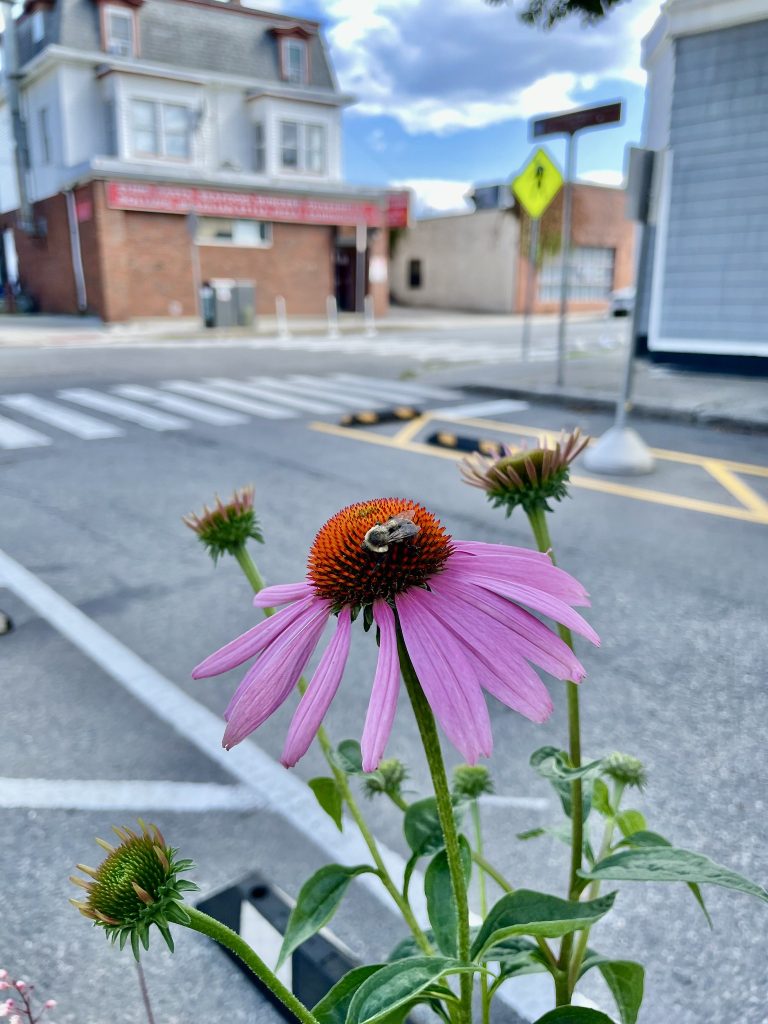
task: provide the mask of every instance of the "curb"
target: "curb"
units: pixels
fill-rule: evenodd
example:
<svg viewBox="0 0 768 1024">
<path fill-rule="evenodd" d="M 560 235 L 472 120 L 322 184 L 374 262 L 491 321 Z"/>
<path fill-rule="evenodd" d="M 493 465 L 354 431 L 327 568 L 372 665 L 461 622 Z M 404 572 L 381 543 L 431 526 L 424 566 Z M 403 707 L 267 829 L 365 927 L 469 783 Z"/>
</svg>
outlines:
<svg viewBox="0 0 768 1024">
<path fill-rule="evenodd" d="M 705 409 L 676 409 L 641 401 L 631 402 L 630 410 L 632 415 L 641 418 L 713 427 L 740 433 L 768 434 L 768 421 L 730 415 Z M 529 388 L 502 388 L 490 385 L 468 384 L 462 386 L 464 391 L 484 397 L 511 398 L 543 403 L 547 402 L 568 407 L 576 406 L 590 411 L 611 412 L 616 410 L 617 399 L 606 394 L 573 390 L 564 391 Z"/>
</svg>

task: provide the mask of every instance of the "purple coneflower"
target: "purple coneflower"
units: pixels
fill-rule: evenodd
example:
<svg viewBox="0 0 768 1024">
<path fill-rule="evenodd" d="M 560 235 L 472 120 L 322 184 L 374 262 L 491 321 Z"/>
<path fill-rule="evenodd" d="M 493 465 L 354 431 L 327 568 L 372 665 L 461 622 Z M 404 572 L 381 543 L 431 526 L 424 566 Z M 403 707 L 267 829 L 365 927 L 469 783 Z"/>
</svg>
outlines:
<svg viewBox="0 0 768 1024">
<path fill-rule="evenodd" d="M 544 721 L 553 710 L 549 694 L 531 663 L 560 679 L 580 681 L 586 672 L 568 646 L 532 613 L 542 613 L 599 645 L 597 634 L 572 607 L 590 604 L 585 590 L 574 578 L 554 566 L 547 555 L 516 547 L 452 540 L 435 516 L 417 503 L 406 499 L 384 498 L 348 505 L 321 528 L 310 551 L 306 582 L 265 588 L 253 600 L 257 607 L 286 606 L 209 657 L 192 672 L 195 679 L 221 674 L 258 655 L 226 709 L 223 745 L 230 749 L 261 725 L 288 698 L 318 644 L 330 616 L 337 615 L 337 626 L 292 719 L 282 756 L 283 764 L 293 766 L 307 751 L 337 691 L 348 656 L 352 621 L 363 608 L 379 629 L 380 649 L 361 743 L 364 771 L 373 771 L 381 761 L 392 727 L 400 684 L 397 637 L 399 629 L 426 698 L 445 733 L 470 764 L 492 752 L 491 726 L 483 690 L 536 723 Z"/>
</svg>

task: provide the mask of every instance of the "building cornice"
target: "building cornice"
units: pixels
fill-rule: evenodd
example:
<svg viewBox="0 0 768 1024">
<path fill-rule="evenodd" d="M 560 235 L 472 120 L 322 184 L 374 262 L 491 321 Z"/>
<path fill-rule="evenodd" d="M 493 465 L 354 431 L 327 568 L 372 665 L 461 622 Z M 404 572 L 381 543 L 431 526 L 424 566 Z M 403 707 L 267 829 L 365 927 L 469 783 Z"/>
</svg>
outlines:
<svg viewBox="0 0 768 1024">
<path fill-rule="evenodd" d="M 768 20 L 768 11 L 765 0 L 669 0 L 661 7 L 661 14 L 642 43 L 642 66 L 647 69 L 657 58 L 660 52 L 670 40 L 680 36 L 693 35 L 762 20 Z"/>
</svg>

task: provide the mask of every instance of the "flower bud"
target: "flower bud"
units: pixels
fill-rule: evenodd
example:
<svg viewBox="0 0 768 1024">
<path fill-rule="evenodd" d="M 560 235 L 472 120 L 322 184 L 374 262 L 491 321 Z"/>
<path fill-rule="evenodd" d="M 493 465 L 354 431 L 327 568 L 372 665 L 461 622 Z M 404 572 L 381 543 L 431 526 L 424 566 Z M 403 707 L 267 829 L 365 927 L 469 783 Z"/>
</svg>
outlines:
<svg viewBox="0 0 768 1024">
<path fill-rule="evenodd" d="M 603 759 L 602 770 L 603 774 L 607 775 L 615 781 L 627 786 L 643 789 L 647 782 L 647 772 L 641 761 L 635 757 L 618 752 L 614 752 Z"/>
<path fill-rule="evenodd" d="M 15 988 L 20 992 L 24 992 L 27 988 L 26 982 L 22 979 L 20 979 L 15 982 Z"/>
<path fill-rule="evenodd" d="M 128 828 L 112 828 L 121 841 L 116 848 L 102 840 L 95 840 L 109 854 L 97 869 L 76 865 L 89 877 L 88 881 L 73 875 L 70 880 L 87 891 L 86 901 L 70 900 L 80 912 L 106 931 L 112 942 L 119 940 L 120 948 L 130 939 L 135 958 L 139 960 L 139 943 L 149 949 L 149 927 L 155 923 L 172 952 L 173 946 L 169 923 L 187 924 L 190 918 L 183 907 L 183 892 L 198 889 L 195 884 L 178 876 L 193 866 L 190 860 L 176 860 L 176 850 L 166 846 L 162 835 L 155 825 L 147 826 L 139 819 L 142 833 L 138 834 Z"/>
<path fill-rule="evenodd" d="M 494 787 L 490 772 L 484 765 L 460 765 L 453 771 L 452 786 L 453 797 L 459 800 L 474 800 L 485 794 L 493 793 Z"/>
<path fill-rule="evenodd" d="M 43 1005 L 43 1009 L 49 1009 L 57 1007 L 57 1001 L 53 999 L 48 999 Z"/>
<path fill-rule="evenodd" d="M 366 774 L 364 781 L 364 792 L 367 797 L 372 798 L 377 795 L 382 794 L 392 797 L 400 797 L 402 785 L 408 777 L 408 768 L 396 758 L 382 760 L 379 764 L 378 768 L 373 772 Z"/>
<path fill-rule="evenodd" d="M 508 516 L 519 505 L 527 512 L 539 510 L 552 511 L 549 500 L 561 500 L 568 494 L 567 485 L 571 463 L 589 443 L 589 437 L 583 437 L 578 429 L 569 434 L 563 433 L 552 448 L 546 441 L 538 447 L 527 450 L 501 445 L 502 455 L 489 457 L 475 453 L 460 462 L 460 469 L 465 482 L 484 490 L 494 507 L 504 507 Z"/>
<path fill-rule="evenodd" d="M 245 546 L 246 542 L 250 539 L 263 543 L 263 537 L 254 508 L 254 486 L 246 486 L 234 492 L 228 502 L 223 503 L 217 495 L 215 507 L 211 509 L 204 505 L 202 515 L 192 513 L 182 518 L 182 522 L 195 532 L 215 563 L 222 554 L 234 555 Z"/>
<path fill-rule="evenodd" d="M 0 991 L 2 991 L 7 990 L 11 988 L 11 986 L 8 982 L 3 980 L 4 981 L 0 981 Z"/>
</svg>

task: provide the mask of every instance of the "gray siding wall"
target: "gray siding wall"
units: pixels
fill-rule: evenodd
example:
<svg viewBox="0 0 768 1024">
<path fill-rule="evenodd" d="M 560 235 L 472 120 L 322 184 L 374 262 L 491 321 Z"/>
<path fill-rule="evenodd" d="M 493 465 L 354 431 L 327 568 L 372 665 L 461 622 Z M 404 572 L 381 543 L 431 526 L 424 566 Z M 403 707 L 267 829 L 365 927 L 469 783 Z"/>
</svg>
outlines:
<svg viewBox="0 0 768 1024">
<path fill-rule="evenodd" d="M 768 340 L 768 101 L 768 20 L 678 39 L 670 137 L 673 161 L 660 328 L 661 337 L 741 342 Z"/>
</svg>

